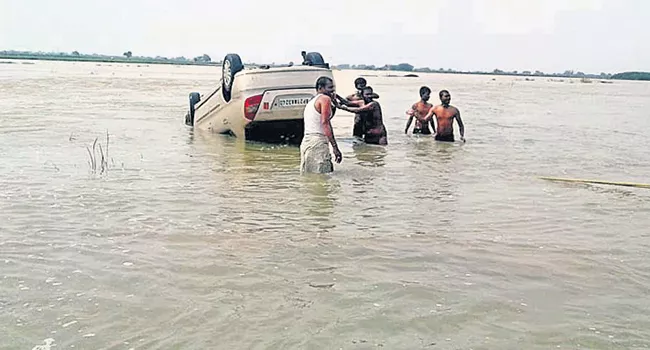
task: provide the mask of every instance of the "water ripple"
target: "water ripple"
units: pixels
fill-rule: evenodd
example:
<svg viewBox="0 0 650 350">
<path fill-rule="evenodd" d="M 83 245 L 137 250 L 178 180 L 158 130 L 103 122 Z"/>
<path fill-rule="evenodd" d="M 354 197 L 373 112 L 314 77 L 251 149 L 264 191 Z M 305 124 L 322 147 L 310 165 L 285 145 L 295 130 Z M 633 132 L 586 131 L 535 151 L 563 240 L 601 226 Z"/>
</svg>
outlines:
<svg viewBox="0 0 650 350">
<path fill-rule="evenodd" d="M 238 142 L 229 137 L 190 130 L 181 124 L 188 91 L 210 91 L 217 82 L 211 68 L 38 62 L 33 65 L 1 65 L 0 95 L 0 267 L 0 348 L 260 348 L 558 348 L 622 349 L 650 347 L 646 295 L 650 286 L 647 227 L 650 198 L 647 190 L 547 182 L 537 178 L 543 175 L 646 182 L 650 171 L 646 84 L 619 82 L 610 86 L 452 75 L 423 75 L 416 80 L 369 76 L 381 96 L 390 143 L 389 147 L 351 145 L 351 115 L 337 112 L 334 125 L 345 158 L 332 176 L 299 176 L 299 155 L 297 147 Z M 415 100 L 421 84 L 450 90 L 465 119 L 468 143 L 442 144 L 422 136 L 404 135 L 404 109 Z M 107 130 L 110 138 L 109 173 L 92 174 L 86 149 L 97 138 L 104 147 Z M 351 92 L 356 73 L 336 72 L 337 85 L 343 94 Z M 627 130 L 612 130 L 611 111 L 626 110 Z"/>
</svg>

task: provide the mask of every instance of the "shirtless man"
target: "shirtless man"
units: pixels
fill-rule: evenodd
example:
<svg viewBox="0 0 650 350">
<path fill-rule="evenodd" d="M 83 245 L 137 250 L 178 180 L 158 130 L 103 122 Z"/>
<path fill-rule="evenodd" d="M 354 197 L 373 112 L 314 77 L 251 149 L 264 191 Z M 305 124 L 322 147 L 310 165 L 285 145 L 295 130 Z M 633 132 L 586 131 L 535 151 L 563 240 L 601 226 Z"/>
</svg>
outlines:
<svg viewBox="0 0 650 350">
<path fill-rule="evenodd" d="M 442 90 L 439 94 L 441 105 L 438 105 L 430 109 L 425 118 L 426 120 L 430 120 L 432 123 L 432 117 L 435 115 L 437 123 L 437 131 L 435 135 L 435 140 L 439 141 L 454 142 L 453 123 L 455 118 L 458 122 L 462 142 L 465 142 L 464 133 L 464 125 L 462 121 L 460 111 L 455 107 L 450 105 L 451 98 L 450 93 L 446 90 Z"/>
<path fill-rule="evenodd" d="M 349 101 L 363 100 L 362 94 L 363 90 L 367 85 L 367 82 L 365 78 L 361 77 L 360 77 L 356 79 L 355 78 L 354 85 L 357 91 L 355 93 L 348 96 L 345 98 Z"/>
<path fill-rule="evenodd" d="M 428 128 L 430 123 L 434 133 L 436 132 L 434 123 L 432 118 L 427 120 L 425 118 L 433 105 L 427 102 L 429 101 L 431 92 L 430 88 L 423 86 L 419 90 L 421 100 L 417 102 L 407 111 L 407 115 L 409 115 L 405 130 L 405 134 L 408 134 L 408 131 L 413 120 L 415 117 L 415 125 L 413 130 L 413 134 L 421 134 L 430 135 L 432 131 Z"/>
<path fill-rule="evenodd" d="M 344 98 L 336 94 L 338 100 L 342 103 L 348 106 L 355 107 L 363 105 L 363 89 L 367 86 L 367 82 L 365 78 L 361 77 L 355 79 L 354 84 L 357 92 L 348 96 Z M 379 94 L 373 93 L 373 99 L 379 98 Z"/>
<path fill-rule="evenodd" d="M 343 105 L 350 107 L 359 107 L 364 105 L 365 103 L 362 95 L 363 89 L 367 86 L 367 82 L 365 78 L 359 76 L 354 82 L 357 92 L 348 96 L 344 98 L 336 94 L 336 99 Z M 365 122 L 362 118 L 362 115 L 358 114 L 355 114 L 353 130 L 353 136 L 358 138 L 362 138 L 364 134 L 364 126 Z M 375 93 L 373 93 L 373 98 L 375 99 L 380 97 Z"/>
<path fill-rule="evenodd" d="M 358 107 L 363 104 L 363 100 L 362 91 L 366 87 L 367 83 L 366 78 L 360 77 L 354 80 L 354 84 L 357 91 L 356 93 L 350 95 L 345 98 L 343 98 L 337 95 L 337 99 L 339 100 L 341 104 L 351 107 Z M 357 113 L 354 118 L 353 135 L 355 137 L 362 138 L 364 132 L 363 128 L 364 122 L 362 119 L 361 115 Z"/>
<path fill-rule="evenodd" d="M 363 90 L 362 96 L 364 104 L 360 107 L 349 107 L 345 105 L 339 105 L 338 107 L 346 111 L 360 115 L 364 132 L 363 136 L 366 143 L 370 144 L 387 145 L 387 132 L 383 123 L 383 119 L 381 107 L 378 102 L 373 100 L 376 95 L 371 86 L 366 86 Z"/>
</svg>

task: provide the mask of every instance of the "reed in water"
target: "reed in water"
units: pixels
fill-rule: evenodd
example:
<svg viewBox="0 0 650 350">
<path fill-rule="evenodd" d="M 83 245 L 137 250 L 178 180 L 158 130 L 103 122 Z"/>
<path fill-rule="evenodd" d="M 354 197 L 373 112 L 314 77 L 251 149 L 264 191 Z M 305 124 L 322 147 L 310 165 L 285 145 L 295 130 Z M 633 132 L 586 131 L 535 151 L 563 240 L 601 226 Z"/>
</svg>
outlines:
<svg viewBox="0 0 650 350">
<path fill-rule="evenodd" d="M 93 174 L 96 174 L 98 170 L 100 175 L 108 172 L 109 164 L 108 166 L 109 145 L 110 139 L 108 131 L 106 133 L 106 152 L 105 154 L 101 144 L 102 143 L 98 144 L 98 138 L 95 138 L 92 147 L 92 152 L 90 147 L 86 146 L 87 151 L 89 156 L 89 163 L 90 169 Z M 96 152 L 99 151 L 99 153 Z"/>
</svg>

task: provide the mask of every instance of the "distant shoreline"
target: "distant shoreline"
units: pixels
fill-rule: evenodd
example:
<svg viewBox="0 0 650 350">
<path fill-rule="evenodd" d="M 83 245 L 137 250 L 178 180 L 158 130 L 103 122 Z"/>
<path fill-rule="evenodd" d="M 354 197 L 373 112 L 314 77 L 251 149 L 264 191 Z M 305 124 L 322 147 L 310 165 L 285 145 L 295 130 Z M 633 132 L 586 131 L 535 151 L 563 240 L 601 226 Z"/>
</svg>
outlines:
<svg viewBox="0 0 650 350">
<path fill-rule="evenodd" d="M 469 75 L 502 76 L 508 76 L 521 77 L 526 79 L 541 78 L 564 78 L 568 79 L 575 78 L 582 79 L 586 82 L 593 80 L 599 80 L 603 81 L 612 80 L 650 81 L 650 72 L 639 72 L 635 71 L 612 74 L 601 73 L 600 75 L 568 72 L 562 73 L 546 73 L 538 71 L 532 72 L 513 72 L 497 70 L 491 72 L 483 71 L 458 71 L 450 69 L 435 70 L 427 68 L 420 68 L 416 69 L 409 65 L 411 69 L 400 69 L 403 64 L 395 66 L 388 65 L 384 67 L 364 66 L 366 65 L 352 66 L 345 64 L 333 65 L 332 69 L 341 70 L 352 70 L 372 72 L 385 71 L 399 72 L 416 78 L 418 73 L 454 74 Z M 0 52 L 0 59 L 7 60 L 48 61 L 75 62 L 116 63 L 127 64 L 150 64 L 192 66 L 220 66 L 222 61 L 214 62 L 206 55 L 190 60 L 183 57 L 178 58 L 152 57 L 141 57 L 111 56 L 94 54 L 90 55 L 84 54 L 70 54 L 9 52 Z M 207 60 L 200 60 L 201 57 L 207 57 Z M 252 62 L 245 65 L 258 65 Z M 273 68 L 277 65 L 269 65 Z M 392 74 L 391 77 L 399 77 Z"/>
<path fill-rule="evenodd" d="M 90 56 L 80 56 L 36 55 L 12 55 L 0 54 L 0 59 L 13 60 L 32 60 L 53 61 L 76 62 L 118 63 L 137 64 L 153 64 L 176 65 L 207 66 L 216 66 L 221 64 L 221 62 L 205 62 L 185 61 L 166 59 L 158 59 L 134 57 L 128 58 L 124 57 Z"/>
</svg>

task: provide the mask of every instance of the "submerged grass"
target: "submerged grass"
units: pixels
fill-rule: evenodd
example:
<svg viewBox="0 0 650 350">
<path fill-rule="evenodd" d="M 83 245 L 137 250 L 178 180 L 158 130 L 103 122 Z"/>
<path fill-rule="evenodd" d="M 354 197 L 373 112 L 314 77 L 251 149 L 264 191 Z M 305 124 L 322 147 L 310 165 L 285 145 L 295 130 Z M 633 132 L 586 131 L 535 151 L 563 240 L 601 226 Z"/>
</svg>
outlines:
<svg viewBox="0 0 650 350">
<path fill-rule="evenodd" d="M 108 161 L 110 137 L 108 131 L 106 133 L 106 140 L 105 153 L 101 143 L 98 144 L 98 138 L 95 139 L 92 145 L 92 152 L 90 147 L 86 146 L 87 151 L 89 156 L 89 164 L 91 173 L 95 174 L 99 173 L 101 175 L 108 173 L 109 167 Z"/>
</svg>

